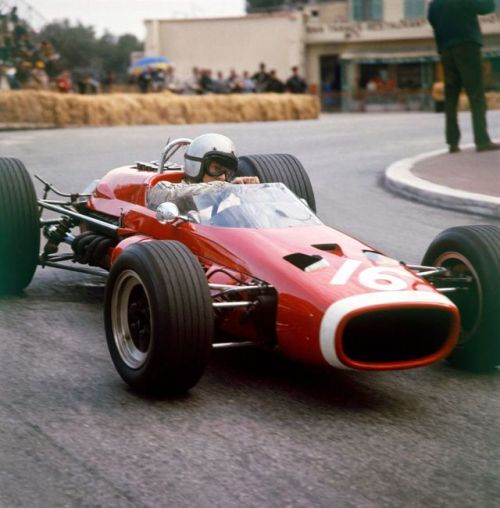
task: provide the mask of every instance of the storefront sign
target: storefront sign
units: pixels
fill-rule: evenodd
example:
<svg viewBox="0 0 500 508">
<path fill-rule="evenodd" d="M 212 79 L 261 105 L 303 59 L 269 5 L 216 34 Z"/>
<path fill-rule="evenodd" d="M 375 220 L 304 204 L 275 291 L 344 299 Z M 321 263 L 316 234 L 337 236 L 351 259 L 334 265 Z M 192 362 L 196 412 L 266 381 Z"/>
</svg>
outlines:
<svg viewBox="0 0 500 508">
<path fill-rule="evenodd" d="M 402 30 L 425 28 L 430 28 L 428 21 L 425 17 L 405 19 L 397 21 L 369 21 L 357 22 L 341 21 L 319 24 L 311 23 L 306 26 L 306 33 L 312 35 L 321 35 L 334 34 L 338 37 L 343 35 L 344 39 L 349 39 L 360 38 L 364 35 L 367 36 L 376 32 L 388 32 Z M 480 18 L 481 24 L 488 25 L 500 23 L 500 13 L 494 13 L 490 15 L 484 16 Z"/>
</svg>

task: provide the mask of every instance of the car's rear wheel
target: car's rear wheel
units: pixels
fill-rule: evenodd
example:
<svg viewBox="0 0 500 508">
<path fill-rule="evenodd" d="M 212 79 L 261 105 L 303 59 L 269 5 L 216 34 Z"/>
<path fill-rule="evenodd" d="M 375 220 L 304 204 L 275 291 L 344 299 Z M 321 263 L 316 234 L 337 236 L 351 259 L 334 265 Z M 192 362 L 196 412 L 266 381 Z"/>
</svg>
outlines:
<svg viewBox="0 0 500 508">
<path fill-rule="evenodd" d="M 280 182 L 284 184 L 300 198 L 304 199 L 312 210 L 316 212 L 316 206 L 314 194 L 309 177 L 302 164 L 295 156 L 288 154 L 258 154 L 258 155 L 239 156 L 238 175 L 245 176 L 257 176 L 262 183 Z"/>
<path fill-rule="evenodd" d="M 31 178 L 23 163 L 19 160 L 14 158 L 0 158 L 0 294 L 11 294 L 19 292 L 29 285 L 34 275 L 38 261 L 40 242 L 40 225 L 36 194 Z"/>
<path fill-rule="evenodd" d="M 131 246 L 122 253 L 111 268 L 106 290 L 105 303 L 105 324 L 108 347 L 117 371 L 130 386 L 143 392 L 176 394 L 187 391 L 199 381 L 207 364 L 213 336 L 213 317 L 212 302 L 205 275 L 195 256 L 181 243 L 173 241 L 150 241 Z"/>
<path fill-rule="evenodd" d="M 500 364 L 500 228 L 488 225 L 476 225 L 450 228 L 439 234 L 430 245 L 421 263 L 427 266 L 442 266 L 447 268 L 451 276 L 457 276 L 460 280 L 468 279 L 465 289 L 445 294 L 458 306 L 461 318 L 461 335 L 458 343 L 448 359 L 451 364 L 460 368 L 476 371 L 488 371 Z M 453 286 L 453 281 L 448 283 L 445 276 L 438 285 Z"/>
</svg>

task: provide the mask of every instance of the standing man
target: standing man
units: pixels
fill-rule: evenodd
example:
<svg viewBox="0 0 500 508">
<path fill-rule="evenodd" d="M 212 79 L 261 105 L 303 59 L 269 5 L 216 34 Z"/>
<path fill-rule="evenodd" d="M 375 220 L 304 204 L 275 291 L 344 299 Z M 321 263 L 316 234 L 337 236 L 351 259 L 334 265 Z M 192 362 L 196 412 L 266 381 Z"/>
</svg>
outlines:
<svg viewBox="0 0 500 508">
<path fill-rule="evenodd" d="M 286 83 L 286 87 L 288 92 L 296 94 L 302 94 L 306 93 L 307 89 L 307 84 L 304 78 L 299 75 L 299 69 L 297 65 L 292 68 L 292 76 L 289 77 Z"/>
<path fill-rule="evenodd" d="M 251 77 L 255 84 L 255 90 L 258 94 L 266 91 L 267 85 L 270 77 L 266 70 L 266 66 L 265 63 L 260 63 L 259 70 Z"/>
<path fill-rule="evenodd" d="M 495 8 L 494 0 L 432 0 L 429 6 L 428 19 L 433 28 L 437 47 L 440 54 L 444 70 L 445 84 L 446 141 L 449 146 L 449 153 L 455 153 L 459 151 L 460 130 L 458 124 L 457 110 L 460 91 L 464 87 L 469 100 L 473 123 L 474 139 L 477 151 L 495 150 L 500 149 L 500 145 L 492 142 L 487 131 L 486 116 L 486 103 L 484 91 L 481 49 L 483 40 L 477 16 L 492 13 Z"/>
</svg>

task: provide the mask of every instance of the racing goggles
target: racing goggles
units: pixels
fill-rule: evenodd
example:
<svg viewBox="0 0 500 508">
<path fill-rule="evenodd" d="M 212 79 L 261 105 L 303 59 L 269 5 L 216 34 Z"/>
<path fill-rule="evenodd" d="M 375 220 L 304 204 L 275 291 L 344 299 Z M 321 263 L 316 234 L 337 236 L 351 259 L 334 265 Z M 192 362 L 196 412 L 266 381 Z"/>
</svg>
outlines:
<svg viewBox="0 0 500 508">
<path fill-rule="evenodd" d="M 204 173 L 212 177 L 218 177 L 225 174 L 228 181 L 233 176 L 237 169 L 237 159 L 234 155 L 220 154 L 212 154 L 208 156 L 204 162 Z"/>
<path fill-rule="evenodd" d="M 226 177 L 231 170 L 217 162 L 213 161 L 208 163 L 207 167 L 205 170 L 205 174 L 206 174 L 212 177 L 218 177 L 222 175 L 226 175 Z"/>
</svg>

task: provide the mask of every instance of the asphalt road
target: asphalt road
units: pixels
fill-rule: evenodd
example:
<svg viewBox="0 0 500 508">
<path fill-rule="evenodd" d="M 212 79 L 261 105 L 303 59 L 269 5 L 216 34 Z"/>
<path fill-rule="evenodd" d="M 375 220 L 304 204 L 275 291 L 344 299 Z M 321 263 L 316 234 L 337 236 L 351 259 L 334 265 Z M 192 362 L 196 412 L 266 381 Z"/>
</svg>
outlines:
<svg viewBox="0 0 500 508">
<path fill-rule="evenodd" d="M 206 375 L 190 394 L 176 399 L 141 398 L 128 390 L 114 370 L 105 344 L 102 313 L 103 285 L 99 278 L 48 269 L 38 271 L 24 295 L 0 300 L 0 504 L 1 508 L 78 506 L 131 507 L 412 507 L 500 507 L 500 374 L 482 376 L 453 370 L 445 364 L 404 372 L 366 373 L 325 370 L 291 363 L 274 354 L 249 349 L 215 351 Z M 434 114 L 392 114 L 384 115 L 328 115 L 317 121 L 239 124 L 58 130 L 0 133 L 0 155 L 21 157 L 30 171 L 44 176 L 62 190 L 76 191 L 111 168 L 137 160 L 156 160 L 167 137 L 193 136 L 215 130 L 233 137 L 241 154 L 287 152 L 299 156 L 311 176 L 321 219 L 407 262 L 418 262 L 431 239 L 443 228 L 461 224 L 495 223 L 490 219 L 437 209 L 402 199 L 381 188 L 383 169 L 400 158 L 443 147 L 442 117 Z M 500 137 L 500 113 L 489 113 L 493 136 Z M 470 140 L 469 117 L 463 114 L 464 141 Z"/>
</svg>

